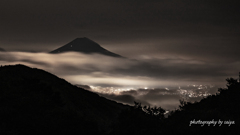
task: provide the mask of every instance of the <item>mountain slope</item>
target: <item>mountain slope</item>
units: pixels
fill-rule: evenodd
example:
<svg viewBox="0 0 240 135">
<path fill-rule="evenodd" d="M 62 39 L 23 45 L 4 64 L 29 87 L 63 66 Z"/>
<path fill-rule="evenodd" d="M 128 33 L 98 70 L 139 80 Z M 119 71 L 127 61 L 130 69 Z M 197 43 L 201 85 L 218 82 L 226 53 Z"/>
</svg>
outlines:
<svg viewBox="0 0 240 135">
<path fill-rule="evenodd" d="M 108 130 L 111 123 L 116 119 L 119 112 L 127 106 L 111 101 L 99 96 L 96 94 L 72 85 L 64 80 L 59 78 L 56 76 L 42 70 L 28 67 L 23 65 L 17 65 L 13 66 L 5 66 L 0 68 L 0 119 L 2 126 L 0 126 L 0 134 L 6 134 L 10 132 L 18 134 L 44 134 L 48 133 L 61 134 L 73 134 L 77 133 L 88 134 L 104 133 Z"/>
<path fill-rule="evenodd" d="M 95 42 L 85 37 L 83 38 L 77 38 L 69 43 L 55 50 L 50 52 L 51 53 L 55 54 L 58 53 L 68 52 L 72 51 L 75 52 L 88 53 L 86 54 L 93 53 L 97 53 L 109 56 L 116 57 L 123 57 L 119 55 L 111 52 L 105 49 Z"/>
</svg>

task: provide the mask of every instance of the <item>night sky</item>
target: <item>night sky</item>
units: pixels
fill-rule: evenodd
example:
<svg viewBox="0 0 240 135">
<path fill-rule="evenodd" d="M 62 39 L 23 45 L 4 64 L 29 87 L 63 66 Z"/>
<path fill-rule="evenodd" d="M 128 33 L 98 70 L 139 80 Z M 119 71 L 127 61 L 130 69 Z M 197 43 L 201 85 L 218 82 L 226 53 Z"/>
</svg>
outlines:
<svg viewBox="0 0 240 135">
<path fill-rule="evenodd" d="M 20 63 L 41 68 L 60 76 L 75 84 L 79 83 L 89 85 L 93 84 L 97 85 L 121 85 L 134 86 L 138 84 L 144 85 L 149 87 L 179 85 L 183 85 L 191 83 L 220 84 L 225 85 L 225 79 L 228 77 L 237 77 L 240 65 L 240 24 L 240 7 L 239 1 L 229 0 L 153 0 L 77 0 L 57 0 L 59 1 L 47 0 L 36 1 L 30 0 L 0 0 L 0 47 L 8 51 L 7 56 L 4 52 L 0 53 L 0 64 L 7 64 Z M 49 52 L 79 37 L 87 37 L 96 42 L 106 49 L 117 54 L 133 59 L 139 60 L 137 63 L 130 60 L 125 60 L 96 55 L 74 54 L 69 54 L 51 55 L 43 52 Z M 27 52 L 42 52 L 33 55 Z"/>
</svg>

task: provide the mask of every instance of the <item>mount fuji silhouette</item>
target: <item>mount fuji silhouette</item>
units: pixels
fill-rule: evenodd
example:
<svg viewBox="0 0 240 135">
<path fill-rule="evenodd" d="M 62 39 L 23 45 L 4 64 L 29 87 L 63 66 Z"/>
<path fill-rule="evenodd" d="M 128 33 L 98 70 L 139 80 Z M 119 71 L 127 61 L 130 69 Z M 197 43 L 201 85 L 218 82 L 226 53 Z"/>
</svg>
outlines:
<svg viewBox="0 0 240 135">
<path fill-rule="evenodd" d="M 50 53 L 54 54 L 68 52 L 77 52 L 89 54 L 93 53 L 97 53 L 113 57 L 123 57 L 119 55 L 111 52 L 107 50 L 102 47 L 97 43 L 85 37 L 81 38 L 76 38 L 76 39 L 61 47 L 57 49 L 50 52 Z"/>
</svg>

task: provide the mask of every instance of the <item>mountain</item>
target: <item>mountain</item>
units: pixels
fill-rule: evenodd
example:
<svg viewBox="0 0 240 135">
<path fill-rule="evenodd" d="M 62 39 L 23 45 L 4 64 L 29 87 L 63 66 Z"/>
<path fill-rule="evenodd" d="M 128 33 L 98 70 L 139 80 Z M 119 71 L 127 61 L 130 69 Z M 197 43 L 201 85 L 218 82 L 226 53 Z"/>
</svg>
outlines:
<svg viewBox="0 0 240 135">
<path fill-rule="evenodd" d="M 0 130 L 0 134 L 67 134 L 96 134 L 105 133 L 110 130 L 110 126 L 116 119 L 121 110 L 129 107 L 99 96 L 94 93 L 72 85 L 63 79 L 59 78 L 56 76 L 43 70 L 32 68 L 22 65 L 0 66 L 0 119 L 1 123 Z"/>
<path fill-rule="evenodd" d="M 2 52 L 6 51 L 2 48 L 0 48 L 0 53 L 2 50 Z"/>
<path fill-rule="evenodd" d="M 119 55 L 111 52 L 107 50 L 102 47 L 97 43 L 85 37 L 82 38 L 77 38 L 69 43 L 55 50 L 50 52 L 50 53 L 57 54 L 55 53 L 71 52 L 69 51 L 77 52 L 86 53 L 88 54 L 93 53 L 97 53 L 109 56 L 116 57 L 123 57 Z"/>
</svg>

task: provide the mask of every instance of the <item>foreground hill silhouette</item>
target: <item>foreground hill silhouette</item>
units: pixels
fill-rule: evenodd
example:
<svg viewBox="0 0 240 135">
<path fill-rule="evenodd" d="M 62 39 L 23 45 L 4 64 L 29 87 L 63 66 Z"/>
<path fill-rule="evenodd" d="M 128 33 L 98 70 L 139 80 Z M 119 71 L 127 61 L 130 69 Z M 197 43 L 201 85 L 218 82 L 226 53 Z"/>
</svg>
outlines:
<svg viewBox="0 0 240 135">
<path fill-rule="evenodd" d="M 181 104 L 178 109 L 171 112 L 168 118 L 163 118 L 164 109 L 153 107 L 142 107 L 140 103 L 135 103 L 134 107 L 125 106 L 98 96 L 97 94 L 85 90 L 72 85 L 64 80 L 43 70 L 32 68 L 22 65 L 16 65 L 14 66 L 6 66 L 0 67 L 0 134 L 7 135 L 24 135 L 32 134 L 37 135 L 56 134 L 60 135 L 89 134 L 128 135 L 155 135 L 162 134 L 166 135 L 171 134 L 192 134 L 196 135 L 209 134 L 240 134 L 240 129 L 239 123 L 240 121 L 240 84 L 238 80 L 233 78 L 227 79 L 227 88 L 220 88 L 219 93 L 207 97 L 198 102 L 193 103 L 180 100 Z M 203 127 L 201 123 L 195 123 L 189 124 L 193 121 L 221 121 L 225 123 L 213 125 L 205 124 Z M 225 122 L 235 122 L 230 124 Z"/>
<path fill-rule="evenodd" d="M 123 57 L 119 55 L 111 52 L 107 50 L 102 47 L 97 43 L 85 37 L 83 38 L 77 38 L 69 43 L 57 49 L 50 52 L 51 53 L 56 54 L 56 53 L 73 52 L 79 52 L 88 54 L 93 53 L 97 53 L 113 57 Z"/>
<path fill-rule="evenodd" d="M 67 134 L 99 134 L 108 132 L 110 124 L 114 121 L 121 110 L 127 106 L 111 101 L 99 96 L 96 94 L 85 90 L 72 85 L 66 81 L 58 77 L 40 69 L 32 68 L 22 65 L 17 65 L 13 66 L 6 66 L 0 67 L 0 134 Z"/>
</svg>

